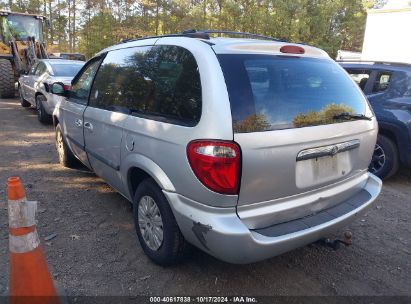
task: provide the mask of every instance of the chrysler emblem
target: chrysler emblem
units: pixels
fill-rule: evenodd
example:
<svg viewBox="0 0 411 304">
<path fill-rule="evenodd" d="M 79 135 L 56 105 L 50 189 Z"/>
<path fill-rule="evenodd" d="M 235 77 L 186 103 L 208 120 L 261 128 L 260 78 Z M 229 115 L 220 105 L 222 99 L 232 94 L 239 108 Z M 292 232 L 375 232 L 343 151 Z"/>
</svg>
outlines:
<svg viewBox="0 0 411 304">
<path fill-rule="evenodd" d="M 338 153 L 355 149 L 359 147 L 360 146 L 360 142 L 357 138 L 353 140 L 349 141 L 331 145 L 320 147 L 311 148 L 300 151 L 297 156 L 297 161 L 301 161 L 311 159 L 316 159 L 320 157 L 329 156 L 333 156 L 337 154 Z"/>
</svg>

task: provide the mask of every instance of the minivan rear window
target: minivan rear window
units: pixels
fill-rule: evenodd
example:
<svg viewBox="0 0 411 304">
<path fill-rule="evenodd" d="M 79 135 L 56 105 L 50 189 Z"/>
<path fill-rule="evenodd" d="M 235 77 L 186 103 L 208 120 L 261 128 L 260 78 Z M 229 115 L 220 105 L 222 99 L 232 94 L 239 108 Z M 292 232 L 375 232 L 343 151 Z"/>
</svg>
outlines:
<svg viewBox="0 0 411 304">
<path fill-rule="evenodd" d="M 219 54 L 218 58 L 223 71 L 230 99 L 234 132 L 240 133 L 296 128 L 344 122 L 348 119 L 337 118 L 336 115 L 344 113 L 365 115 L 367 104 L 363 95 L 356 85 L 339 65 L 329 60 L 299 57 L 252 54 Z"/>
</svg>

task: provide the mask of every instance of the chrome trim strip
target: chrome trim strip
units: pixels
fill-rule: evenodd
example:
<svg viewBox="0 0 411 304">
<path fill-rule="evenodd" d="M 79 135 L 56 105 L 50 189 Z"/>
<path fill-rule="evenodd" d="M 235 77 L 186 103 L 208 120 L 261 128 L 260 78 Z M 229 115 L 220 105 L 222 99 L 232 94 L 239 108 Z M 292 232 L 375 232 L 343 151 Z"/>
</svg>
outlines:
<svg viewBox="0 0 411 304">
<path fill-rule="evenodd" d="M 360 140 L 357 139 L 345 142 L 327 146 L 325 146 L 303 150 L 298 153 L 296 160 L 300 161 L 317 158 L 327 156 L 333 156 L 339 153 L 350 150 L 354 149 L 360 146 Z"/>
</svg>

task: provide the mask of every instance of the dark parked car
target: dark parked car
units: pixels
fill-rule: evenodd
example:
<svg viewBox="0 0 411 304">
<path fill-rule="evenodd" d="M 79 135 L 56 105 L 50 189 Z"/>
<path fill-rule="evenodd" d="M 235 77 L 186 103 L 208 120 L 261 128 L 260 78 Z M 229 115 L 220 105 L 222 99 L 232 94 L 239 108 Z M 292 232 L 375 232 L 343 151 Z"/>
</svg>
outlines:
<svg viewBox="0 0 411 304">
<path fill-rule="evenodd" d="M 387 178 L 395 174 L 398 169 L 400 164 L 411 166 L 411 64 L 371 62 L 339 62 L 357 83 L 366 95 L 376 115 L 379 125 L 379 133 L 373 157 L 369 169 L 373 173 L 382 178 Z"/>
</svg>

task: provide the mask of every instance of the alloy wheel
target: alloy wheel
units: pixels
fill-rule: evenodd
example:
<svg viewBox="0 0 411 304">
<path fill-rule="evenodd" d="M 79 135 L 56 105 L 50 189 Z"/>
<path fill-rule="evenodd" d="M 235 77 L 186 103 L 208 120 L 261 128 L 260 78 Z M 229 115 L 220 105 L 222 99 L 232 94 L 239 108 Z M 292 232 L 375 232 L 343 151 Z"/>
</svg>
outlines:
<svg viewBox="0 0 411 304">
<path fill-rule="evenodd" d="M 384 151 L 380 145 L 376 144 L 375 147 L 371 162 L 369 168 L 370 171 L 375 174 L 381 170 L 384 166 L 386 162 L 386 156 Z"/>
</svg>

